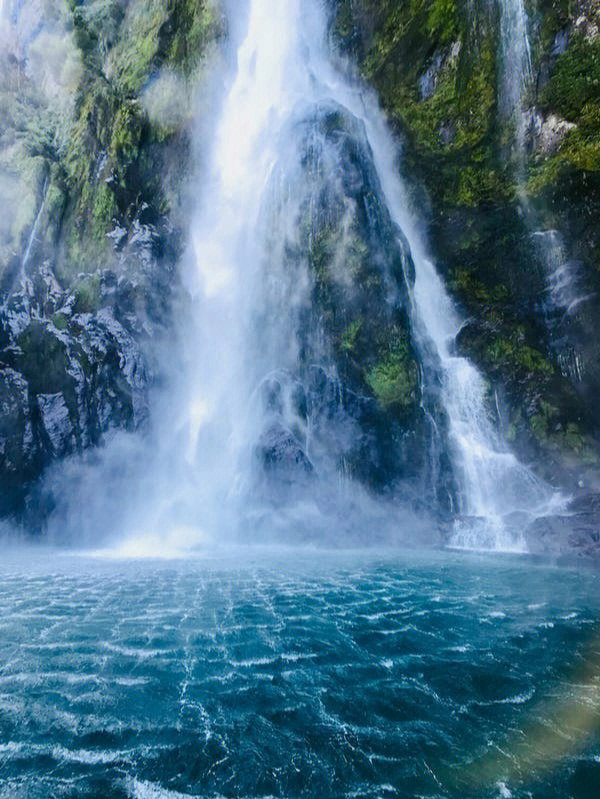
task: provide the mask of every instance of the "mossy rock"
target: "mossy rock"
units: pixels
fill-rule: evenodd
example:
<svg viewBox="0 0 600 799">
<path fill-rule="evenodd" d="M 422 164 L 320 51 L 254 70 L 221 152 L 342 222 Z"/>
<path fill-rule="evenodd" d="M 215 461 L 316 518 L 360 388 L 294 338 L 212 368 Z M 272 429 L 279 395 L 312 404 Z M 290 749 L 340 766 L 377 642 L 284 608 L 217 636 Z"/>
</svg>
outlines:
<svg viewBox="0 0 600 799">
<path fill-rule="evenodd" d="M 16 339 L 22 354 L 15 356 L 15 363 L 21 373 L 27 379 L 31 394 L 48 394 L 61 392 L 72 405 L 76 403 L 74 379 L 69 375 L 69 365 L 66 346 L 44 323 L 33 323 Z"/>
<path fill-rule="evenodd" d="M 600 39 L 590 41 L 580 34 L 575 34 L 565 52 L 558 56 L 550 79 L 541 93 L 540 104 L 546 110 L 555 110 L 563 117 L 571 121 L 576 121 L 583 115 L 588 104 L 597 105 L 600 101 Z"/>
<path fill-rule="evenodd" d="M 77 314 L 82 313 L 92 313 L 98 310 L 101 296 L 101 278 L 98 272 L 93 274 L 79 276 L 73 287 L 75 298 L 75 302 L 73 308 L 73 312 Z"/>
<path fill-rule="evenodd" d="M 366 376 L 366 381 L 382 406 L 397 411 L 402 415 L 413 411 L 419 397 L 419 372 L 417 363 L 411 356 L 411 352 L 407 340 L 400 340 L 391 347 L 389 353 L 384 358 L 371 368 Z"/>
</svg>

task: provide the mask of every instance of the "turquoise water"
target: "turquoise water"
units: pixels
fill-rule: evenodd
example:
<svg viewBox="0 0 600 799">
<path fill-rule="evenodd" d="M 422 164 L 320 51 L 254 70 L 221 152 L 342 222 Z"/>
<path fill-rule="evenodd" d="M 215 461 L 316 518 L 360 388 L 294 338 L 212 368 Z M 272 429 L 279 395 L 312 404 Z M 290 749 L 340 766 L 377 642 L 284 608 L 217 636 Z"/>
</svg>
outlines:
<svg viewBox="0 0 600 799">
<path fill-rule="evenodd" d="M 525 558 L 469 556 L 452 553 L 312 553 L 241 550 L 221 556 L 180 561 L 117 561 L 38 552 L 5 553 L 0 569 L 0 797 L 453 797 L 597 798 L 600 794 L 599 644 L 600 592 L 596 573 L 549 567 Z"/>
</svg>

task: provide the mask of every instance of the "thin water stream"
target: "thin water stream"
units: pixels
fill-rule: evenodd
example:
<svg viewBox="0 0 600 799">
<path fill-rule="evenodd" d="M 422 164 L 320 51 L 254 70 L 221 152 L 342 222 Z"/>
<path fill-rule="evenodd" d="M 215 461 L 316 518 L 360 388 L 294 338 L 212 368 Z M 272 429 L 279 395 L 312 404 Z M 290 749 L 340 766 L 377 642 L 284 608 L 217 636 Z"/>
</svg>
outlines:
<svg viewBox="0 0 600 799">
<path fill-rule="evenodd" d="M 547 304 L 551 314 L 561 313 L 572 314 L 580 303 L 587 299 L 578 286 L 575 266 L 569 259 L 559 231 L 552 229 L 536 230 L 539 220 L 531 206 L 525 190 L 527 153 L 526 146 L 528 127 L 534 122 L 526 111 L 527 97 L 533 86 L 532 58 L 528 29 L 529 20 L 523 0 L 500 0 L 500 31 L 502 74 L 502 89 L 500 99 L 501 112 L 513 129 L 514 135 L 512 155 L 515 161 L 516 179 L 520 203 L 527 222 L 533 231 L 533 240 L 547 272 Z"/>
</svg>

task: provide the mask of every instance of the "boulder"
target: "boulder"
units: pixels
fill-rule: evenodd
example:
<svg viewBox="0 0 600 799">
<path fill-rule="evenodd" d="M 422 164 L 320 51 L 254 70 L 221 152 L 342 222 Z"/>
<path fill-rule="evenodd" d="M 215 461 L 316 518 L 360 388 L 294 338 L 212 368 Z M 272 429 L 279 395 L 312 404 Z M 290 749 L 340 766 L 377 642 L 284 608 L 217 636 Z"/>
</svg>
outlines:
<svg viewBox="0 0 600 799">
<path fill-rule="evenodd" d="M 314 467 L 301 446 L 291 431 L 278 423 L 274 423 L 262 434 L 257 445 L 257 454 L 265 473 L 284 481 L 291 481 L 313 474 Z"/>
</svg>

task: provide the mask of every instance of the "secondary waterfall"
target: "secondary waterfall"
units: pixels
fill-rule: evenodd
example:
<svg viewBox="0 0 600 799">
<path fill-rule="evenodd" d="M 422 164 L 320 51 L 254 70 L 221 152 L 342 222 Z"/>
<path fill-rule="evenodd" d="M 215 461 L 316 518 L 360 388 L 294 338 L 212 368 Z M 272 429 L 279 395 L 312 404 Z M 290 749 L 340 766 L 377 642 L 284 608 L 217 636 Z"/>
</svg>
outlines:
<svg viewBox="0 0 600 799">
<path fill-rule="evenodd" d="M 459 486 L 458 507 L 451 544 L 457 547 L 522 551 L 525 547 L 522 532 L 524 521 L 546 513 L 559 500 L 527 467 L 520 463 L 497 434 L 486 406 L 486 382 L 472 363 L 455 353 L 455 340 L 463 322 L 453 305 L 443 283 L 425 249 L 420 233 L 409 211 L 409 207 L 393 156 L 394 148 L 380 113 L 372 104 L 364 118 L 375 158 L 392 214 L 409 240 L 415 265 L 415 282 L 412 298 L 415 328 L 424 353 L 432 344 L 441 368 L 442 397 L 449 424 L 450 442 L 454 457 L 454 466 Z"/>
<path fill-rule="evenodd" d="M 532 83 L 532 74 L 531 51 L 527 27 L 527 16 L 523 0 L 500 0 L 500 38 L 502 54 L 502 76 L 500 100 L 501 109 L 505 117 L 509 119 L 514 127 L 516 156 L 520 181 L 523 176 L 526 121 L 523 111 L 523 104 L 526 92 Z"/>
<path fill-rule="evenodd" d="M 19 280 L 24 280 L 27 275 L 27 270 L 32 250 L 35 246 L 38 233 L 38 229 L 42 215 L 44 211 L 46 203 L 48 183 L 48 178 L 46 177 L 43 184 L 40 203 L 33 223 L 25 252 L 21 261 L 21 266 L 19 276 Z"/>
<path fill-rule="evenodd" d="M 528 18 L 523 0 L 500 0 L 500 33 L 502 72 L 500 110 L 513 129 L 513 158 L 515 162 L 516 178 L 521 206 L 531 229 L 536 227 L 535 214 L 531 208 L 524 189 L 526 160 L 526 142 L 527 130 L 534 120 L 525 111 L 526 96 L 533 84 L 531 49 L 528 32 Z M 551 312 L 570 313 L 587 297 L 581 295 L 577 285 L 576 267 L 569 260 L 559 231 L 549 230 L 534 230 L 533 239 L 547 272 L 547 304 Z"/>
</svg>

